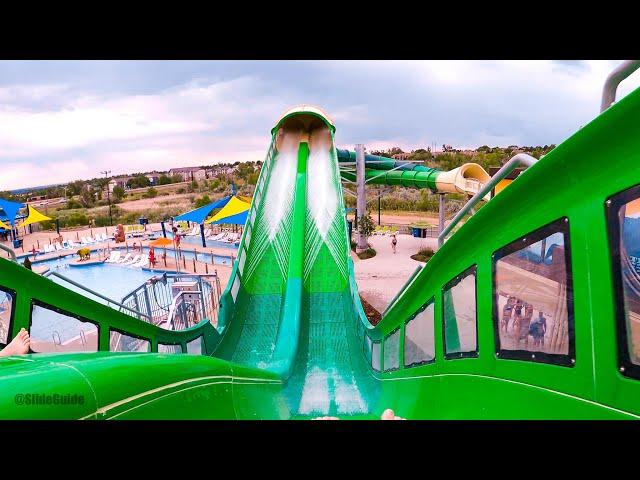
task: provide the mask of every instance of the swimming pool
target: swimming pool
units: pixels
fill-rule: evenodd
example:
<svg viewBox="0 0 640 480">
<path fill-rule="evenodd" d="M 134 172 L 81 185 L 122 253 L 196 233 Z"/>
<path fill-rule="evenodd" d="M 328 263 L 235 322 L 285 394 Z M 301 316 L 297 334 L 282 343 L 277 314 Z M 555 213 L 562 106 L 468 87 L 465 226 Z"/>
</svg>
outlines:
<svg viewBox="0 0 640 480">
<path fill-rule="evenodd" d="M 56 259 L 37 263 L 37 265 L 45 265 L 74 281 L 110 298 L 119 302 L 124 296 L 153 276 L 163 272 L 144 270 L 137 268 L 128 268 L 124 266 L 100 263 L 81 266 L 68 266 L 70 260 L 75 261 L 75 255 L 61 259 Z M 56 277 L 51 277 L 52 280 L 72 290 L 87 296 L 87 292 Z M 103 301 L 90 296 L 97 301 Z"/>
</svg>

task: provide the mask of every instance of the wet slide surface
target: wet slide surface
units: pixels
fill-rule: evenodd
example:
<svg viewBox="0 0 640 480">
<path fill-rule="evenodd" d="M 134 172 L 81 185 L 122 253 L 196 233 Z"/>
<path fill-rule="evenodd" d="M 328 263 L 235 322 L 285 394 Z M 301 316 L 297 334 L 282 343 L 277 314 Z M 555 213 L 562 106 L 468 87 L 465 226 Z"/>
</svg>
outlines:
<svg viewBox="0 0 640 480">
<path fill-rule="evenodd" d="M 231 279 L 230 296 L 237 289 L 228 315 L 228 329 L 215 355 L 233 362 L 276 372 L 284 376 L 284 400 L 292 418 L 324 415 L 347 416 L 367 416 L 377 395 L 377 384 L 366 363 L 355 328 L 361 320 L 349 286 L 349 244 L 333 134 L 324 122 L 311 120 L 307 125 L 287 124 L 275 135 L 254 196 L 254 204 L 239 253 L 237 273 Z"/>
</svg>

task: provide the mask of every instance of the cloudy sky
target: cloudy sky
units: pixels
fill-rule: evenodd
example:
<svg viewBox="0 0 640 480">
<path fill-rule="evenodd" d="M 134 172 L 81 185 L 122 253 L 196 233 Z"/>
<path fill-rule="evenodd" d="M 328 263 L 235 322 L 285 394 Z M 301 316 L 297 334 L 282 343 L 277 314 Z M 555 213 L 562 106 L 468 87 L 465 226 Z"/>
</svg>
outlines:
<svg viewBox="0 0 640 480">
<path fill-rule="evenodd" d="M 364 143 L 369 150 L 397 145 L 407 150 L 444 142 L 458 147 L 558 144 L 598 114 L 602 85 L 608 73 L 620 61 L 166 61 L 0 61 L 0 190 L 62 182 L 99 176 L 101 170 L 109 169 L 114 174 L 193 165 L 263 159 L 270 139 L 270 128 L 284 110 L 300 102 L 321 105 L 335 121 L 338 147 L 352 148 L 355 143 Z M 640 85 L 640 79 L 632 77 L 619 88 L 619 98 Z"/>
</svg>

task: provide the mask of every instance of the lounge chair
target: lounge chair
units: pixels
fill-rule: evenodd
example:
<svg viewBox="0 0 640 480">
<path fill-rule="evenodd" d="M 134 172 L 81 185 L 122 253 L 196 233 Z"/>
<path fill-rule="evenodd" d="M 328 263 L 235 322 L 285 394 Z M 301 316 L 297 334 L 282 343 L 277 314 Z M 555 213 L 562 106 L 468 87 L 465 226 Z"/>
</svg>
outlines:
<svg viewBox="0 0 640 480">
<path fill-rule="evenodd" d="M 56 251 L 64 250 L 64 249 L 60 243 L 58 242 L 56 242 L 53 244 Z"/>
<path fill-rule="evenodd" d="M 126 261 L 120 262 L 123 265 L 128 265 L 126 266 L 132 265 L 136 263 L 140 260 L 141 256 L 142 255 L 136 254 L 130 259 Z"/>
<path fill-rule="evenodd" d="M 135 268 L 140 268 L 145 267 L 149 264 L 148 255 L 143 255 L 139 260 L 137 263 L 133 263 L 129 264 L 130 267 Z"/>
<path fill-rule="evenodd" d="M 121 264 L 127 261 L 131 258 L 132 254 L 131 253 L 127 253 L 127 254 L 116 262 L 116 263 Z"/>
<path fill-rule="evenodd" d="M 120 258 L 121 255 L 119 251 L 112 251 L 109 258 L 104 261 L 107 263 L 117 263 L 117 262 Z"/>
</svg>

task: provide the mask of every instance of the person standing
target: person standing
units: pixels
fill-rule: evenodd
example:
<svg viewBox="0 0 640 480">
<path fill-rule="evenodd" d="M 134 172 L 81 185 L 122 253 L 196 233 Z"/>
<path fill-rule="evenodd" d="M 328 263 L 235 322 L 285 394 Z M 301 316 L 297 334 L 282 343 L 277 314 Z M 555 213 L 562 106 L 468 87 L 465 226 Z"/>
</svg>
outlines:
<svg viewBox="0 0 640 480">
<path fill-rule="evenodd" d="M 392 234 L 391 246 L 392 244 L 392 249 L 394 254 L 396 253 L 397 239 L 395 233 L 393 236 Z"/>
<path fill-rule="evenodd" d="M 544 337 L 546 333 L 547 329 L 546 319 L 544 316 L 542 311 L 539 311 L 539 317 L 534 320 L 531 324 L 530 329 L 530 333 L 533 338 L 533 345 L 541 349 L 544 348 Z"/>
</svg>

